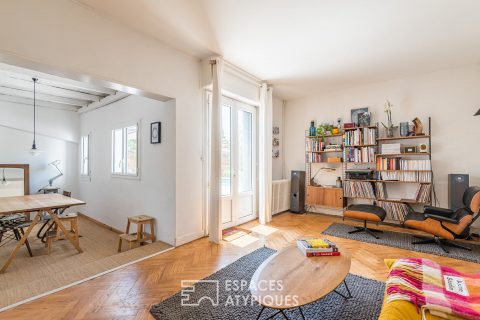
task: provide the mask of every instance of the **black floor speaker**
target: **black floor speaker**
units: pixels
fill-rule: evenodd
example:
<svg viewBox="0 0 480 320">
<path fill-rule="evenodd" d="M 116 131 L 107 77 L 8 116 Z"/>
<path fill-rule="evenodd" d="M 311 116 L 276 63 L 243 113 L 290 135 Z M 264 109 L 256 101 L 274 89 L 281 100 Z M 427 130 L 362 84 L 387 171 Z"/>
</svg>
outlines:
<svg viewBox="0 0 480 320">
<path fill-rule="evenodd" d="M 465 191 L 469 186 L 469 174 L 448 174 L 448 205 L 450 209 L 455 210 L 465 207 L 463 200 L 463 195 Z"/>
<path fill-rule="evenodd" d="M 305 213 L 305 171 L 291 171 L 291 184 L 290 207 L 290 211 L 296 213 Z"/>
</svg>

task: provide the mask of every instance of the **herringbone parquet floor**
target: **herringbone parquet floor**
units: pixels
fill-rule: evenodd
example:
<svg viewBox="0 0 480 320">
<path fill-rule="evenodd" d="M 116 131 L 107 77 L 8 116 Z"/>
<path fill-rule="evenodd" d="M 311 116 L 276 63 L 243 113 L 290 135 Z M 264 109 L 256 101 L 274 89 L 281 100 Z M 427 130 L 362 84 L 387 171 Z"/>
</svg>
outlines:
<svg viewBox="0 0 480 320">
<path fill-rule="evenodd" d="M 252 233 L 239 239 L 238 241 L 216 245 L 209 243 L 206 238 L 195 241 L 160 255 L 59 292 L 17 307 L 0 314 L 1 319 L 152 319 L 148 311 L 151 305 L 163 300 L 180 290 L 180 280 L 185 279 L 201 279 L 259 247 L 264 245 L 276 249 L 280 249 L 294 242 L 297 237 L 308 235 L 318 235 L 333 222 L 342 221 L 339 218 L 314 214 L 298 215 L 286 213 L 275 216 L 269 226 L 262 226 L 255 222 L 246 223 L 243 227 L 253 229 Z M 351 272 L 370 278 L 385 281 L 387 270 L 383 262 L 384 258 L 416 257 L 425 257 L 466 272 L 479 272 L 478 264 L 389 247 L 330 237 L 350 251 L 352 258 Z M 379 228 L 391 230 L 395 227 L 381 226 Z"/>
</svg>

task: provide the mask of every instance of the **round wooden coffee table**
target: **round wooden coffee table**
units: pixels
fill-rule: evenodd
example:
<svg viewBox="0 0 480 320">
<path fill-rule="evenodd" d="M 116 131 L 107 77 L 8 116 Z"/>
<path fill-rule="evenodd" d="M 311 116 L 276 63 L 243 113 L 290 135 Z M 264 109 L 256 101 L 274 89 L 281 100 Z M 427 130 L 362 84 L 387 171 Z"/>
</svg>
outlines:
<svg viewBox="0 0 480 320">
<path fill-rule="evenodd" d="M 305 320 L 301 306 L 317 301 L 331 292 L 335 292 L 346 299 L 353 298 L 345 281 L 351 265 L 351 258 L 348 252 L 339 246 L 340 256 L 307 257 L 295 246 L 291 246 L 271 256 L 258 267 L 250 282 L 250 291 L 254 299 L 263 307 L 256 320 L 260 318 L 265 308 L 270 308 L 278 310 L 275 314 L 282 313 L 284 317 L 288 319 L 284 312 L 285 309 L 298 308 L 303 319 Z M 344 295 L 335 289 L 343 282 L 348 294 Z M 268 318 L 273 318 L 273 314 Z"/>
</svg>

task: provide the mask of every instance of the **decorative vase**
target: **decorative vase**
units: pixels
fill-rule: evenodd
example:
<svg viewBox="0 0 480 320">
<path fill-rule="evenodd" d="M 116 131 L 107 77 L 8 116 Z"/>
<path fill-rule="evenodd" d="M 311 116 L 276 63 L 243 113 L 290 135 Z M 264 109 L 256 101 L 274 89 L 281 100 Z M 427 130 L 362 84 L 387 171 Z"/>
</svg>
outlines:
<svg viewBox="0 0 480 320">
<path fill-rule="evenodd" d="M 386 128 L 387 137 L 394 137 L 394 127 L 392 126 L 390 126 Z"/>
<path fill-rule="evenodd" d="M 409 127 L 409 123 L 407 122 L 401 122 L 400 125 L 400 136 L 402 136 L 403 137 L 408 135 Z"/>
<path fill-rule="evenodd" d="M 336 183 L 336 187 L 339 188 L 343 187 L 342 186 L 342 181 L 340 177 L 337 177 Z"/>
<path fill-rule="evenodd" d="M 315 128 L 314 121 L 311 121 L 311 125 L 309 129 L 309 135 L 312 136 L 316 136 L 317 129 Z"/>
</svg>

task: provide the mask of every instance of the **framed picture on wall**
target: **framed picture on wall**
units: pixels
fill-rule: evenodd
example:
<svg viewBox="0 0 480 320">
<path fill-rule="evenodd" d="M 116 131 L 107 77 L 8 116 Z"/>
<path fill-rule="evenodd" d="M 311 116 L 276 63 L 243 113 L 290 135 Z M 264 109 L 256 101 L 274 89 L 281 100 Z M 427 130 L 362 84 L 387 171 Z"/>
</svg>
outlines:
<svg viewBox="0 0 480 320">
<path fill-rule="evenodd" d="M 155 123 L 151 123 L 151 144 L 156 144 L 161 143 L 161 122 L 153 122 Z"/>
<path fill-rule="evenodd" d="M 370 114 L 368 111 L 368 107 L 364 107 L 364 108 L 351 109 L 351 122 L 355 124 L 357 126 L 366 126 L 370 125 Z"/>
</svg>

